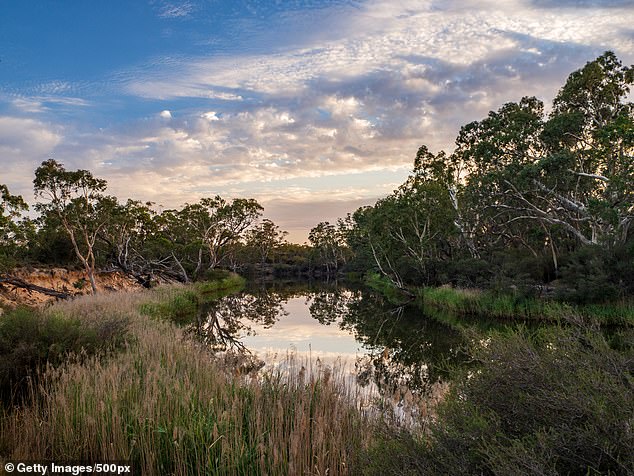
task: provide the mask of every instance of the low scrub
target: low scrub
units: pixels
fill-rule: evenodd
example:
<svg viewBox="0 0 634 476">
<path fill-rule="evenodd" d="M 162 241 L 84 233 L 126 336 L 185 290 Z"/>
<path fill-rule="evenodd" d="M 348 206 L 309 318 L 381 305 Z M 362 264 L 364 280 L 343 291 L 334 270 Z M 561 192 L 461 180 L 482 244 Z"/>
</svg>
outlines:
<svg viewBox="0 0 634 476">
<path fill-rule="evenodd" d="M 6 403 L 23 397 L 29 381 L 36 380 L 45 367 L 55 367 L 60 365 L 71 356 L 82 358 L 123 347 L 128 337 L 128 318 L 115 312 L 99 314 L 97 319 L 93 313 L 80 316 L 75 313 L 67 313 L 63 308 L 47 311 L 40 311 L 22 308 L 4 314 L 0 319 L 0 398 Z"/>
<path fill-rule="evenodd" d="M 616 351 L 597 329 L 574 325 L 530 332 L 523 329 L 510 335 L 496 335 L 484 342 L 478 338 L 472 347 L 472 355 L 480 364 L 477 370 L 457 377 L 450 393 L 440 406 L 438 415 L 428 437 L 419 438 L 407 433 L 394 433 L 383 435 L 383 442 L 374 446 L 367 459 L 365 474 L 462 474 L 466 475 L 511 474 L 523 475 L 592 474 L 634 475 L 634 457 L 631 450 L 634 446 L 632 387 L 634 383 L 634 348 L 631 341 Z"/>
</svg>

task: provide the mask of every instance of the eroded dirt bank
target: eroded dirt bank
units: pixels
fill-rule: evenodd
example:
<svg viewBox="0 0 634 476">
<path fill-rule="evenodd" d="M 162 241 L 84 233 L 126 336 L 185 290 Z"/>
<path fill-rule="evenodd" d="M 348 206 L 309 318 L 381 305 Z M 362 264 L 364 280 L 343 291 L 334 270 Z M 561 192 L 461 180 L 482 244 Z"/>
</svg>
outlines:
<svg viewBox="0 0 634 476">
<path fill-rule="evenodd" d="M 11 271 L 11 276 L 30 284 L 72 295 L 90 294 L 91 288 L 86 273 L 80 270 L 70 270 L 63 268 L 22 268 Z M 0 283 L 0 307 L 14 307 L 18 305 L 34 306 L 41 306 L 56 300 L 57 298 L 36 291 L 24 289 L 9 283 Z M 95 277 L 99 291 L 113 291 L 143 289 L 140 285 L 133 279 L 116 270 L 109 272 L 98 272 Z"/>
</svg>

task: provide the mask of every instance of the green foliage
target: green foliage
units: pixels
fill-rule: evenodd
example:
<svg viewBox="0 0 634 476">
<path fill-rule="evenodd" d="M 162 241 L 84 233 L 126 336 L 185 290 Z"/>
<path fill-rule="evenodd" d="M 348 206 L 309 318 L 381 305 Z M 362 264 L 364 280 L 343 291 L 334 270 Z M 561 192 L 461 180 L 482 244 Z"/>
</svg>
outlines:
<svg viewBox="0 0 634 476">
<path fill-rule="evenodd" d="M 327 274 L 338 270 L 340 266 L 346 262 L 348 258 L 348 249 L 345 243 L 345 224 L 342 222 L 336 226 L 328 222 L 320 222 L 309 231 L 309 240 L 313 248 L 313 258 L 317 267 L 324 267 Z"/>
<path fill-rule="evenodd" d="M 257 225 L 248 231 L 245 239 L 247 248 L 255 252 L 260 261 L 261 267 L 265 264 L 267 260 L 284 242 L 284 238 L 288 233 L 282 230 L 269 219 L 264 219 Z"/>
<path fill-rule="evenodd" d="M 433 430 L 431 451 L 427 452 L 434 470 L 447 474 L 584 474 L 593 473 L 630 474 L 634 467 L 631 449 L 634 444 L 634 436 L 628 422 L 634 410 L 634 402 L 631 398 L 633 354 L 614 351 L 595 329 L 571 327 L 559 327 L 532 333 L 521 331 L 510 336 L 495 336 L 487 346 L 474 345 L 473 356 L 482 364 L 481 369 L 469 378 L 463 377 L 442 407 L 438 421 Z"/>
<path fill-rule="evenodd" d="M 612 301 L 619 297 L 619 289 L 617 284 L 611 280 L 609 268 L 610 264 L 609 254 L 599 247 L 584 247 L 568 256 L 561 269 L 561 284 L 556 295 L 561 300 L 583 304 Z"/>
<path fill-rule="evenodd" d="M 47 366 L 57 367 L 64 362 L 72 355 L 85 357 L 104 351 L 123 347 L 128 336 L 127 320 L 114 316 L 104 316 L 98 321 L 84 321 L 58 313 L 45 313 L 24 308 L 20 308 L 13 311 L 8 311 L 0 317 L 0 397 L 7 402 L 12 398 L 22 396 L 28 383 L 28 378 L 37 379 Z"/>
<path fill-rule="evenodd" d="M 0 272 L 10 269 L 14 266 L 18 260 L 24 253 L 23 249 L 28 235 L 32 229 L 32 221 L 22 218 L 22 214 L 29 209 L 21 196 L 12 195 L 5 184 L 0 184 Z"/>
<path fill-rule="evenodd" d="M 573 326 L 547 328 L 536 332 L 522 330 L 509 334 L 496 334 L 483 345 L 481 337 L 473 336 L 472 357 L 479 363 L 478 370 L 460 371 L 449 394 L 441 404 L 428 438 L 415 438 L 406 433 L 390 432 L 371 448 L 365 463 L 363 474 L 416 474 L 425 475 L 448 474 L 474 475 L 505 474 L 523 475 L 536 474 L 602 474 L 625 475 L 634 472 L 634 458 L 631 451 L 634 441 L 631 423 L 634 405 L 631 395 L 634 356 L 631 344 L 615 351 L 596 329 Z"/>
<path fill-rule="evenodd" d="M 197 316 L 199 305 L 199 299 L 197 294 L 191 290 L 185 290 L 173 296 L 168 300 L 157 302 L 145 303 L 141 305 L 140 310 L 142 314 L 161 320 L 170 320 L 180 325 L 184 325 L 193 322 Z"/>
</svg>

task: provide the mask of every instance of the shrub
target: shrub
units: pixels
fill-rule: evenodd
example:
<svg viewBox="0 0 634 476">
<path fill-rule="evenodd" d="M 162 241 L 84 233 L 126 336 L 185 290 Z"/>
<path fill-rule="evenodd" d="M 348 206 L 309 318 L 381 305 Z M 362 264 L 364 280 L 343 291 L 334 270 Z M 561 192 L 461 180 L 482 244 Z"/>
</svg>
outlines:
<svg viewBox="0 0 634 476">
<path fill-rule="evenodd" d="M 630 474 L 634 471 L 632 416 L 634 412 L 634 401 L 631 397 L 634 366 L 634 354 L 631 347 L 621 345 L 621 351 L 611 348 L 604 337 L 594 329 L 583 327 L 558 327 L 531 333 L 523 329 L 508 336 L 497 335 L 485 346 L 479 338 L 473 354 L 482 365 L 477 372 L 462 376 L 456 383 L 449 397 L 441 406 L 437 421 L 433 427 L 430 447 L 420 446 L 419 458 L 428 474 Z"/>
<path fill-rule="evenodd" d="M 24 308 L 20 308 L 0 316 L 0 397 L 7 402 L 13 397 L 21 397 L 29 377 L 36 378 L 38 371 L 48 365 L 57 366 L 64 362 L 71 354 L 80 355 L 93 355 L 103 350 L 120 347 L 124 344 L 127 334 L 127 320 L 112 316 L 104 316 L 99 320 L 81 320 L 77 317 L 71 317 L 60 312 L 45 313 Z"/>
<path fill-rule="evenodd" d="M 564 301 L 585 304 L 610 301 L 616 299 L 619 294 L 619 286 L 611 277 L 609 272 L 611 256 L 608 252 L 598 247 L 585 246 L 581 248 L 567 258 L 561 268 L 561 282 L 562 286 L 557 293 L 557 298 Z"/>
</svg>

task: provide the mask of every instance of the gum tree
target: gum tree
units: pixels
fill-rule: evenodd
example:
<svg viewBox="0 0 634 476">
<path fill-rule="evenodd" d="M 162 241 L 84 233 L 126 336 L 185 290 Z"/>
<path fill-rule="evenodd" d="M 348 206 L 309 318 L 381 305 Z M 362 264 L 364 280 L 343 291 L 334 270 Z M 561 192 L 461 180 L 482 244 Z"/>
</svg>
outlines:
<svg viewBox="0 0 634 476">
<path fill-rule="evenodd" d="M 12 195 L 6 185 L 0 183 L 0 269 L 10 267 L 17 244 L 23 241 L 30 222 L 28 221 L 20 220 L 22 213 L 28 210 L 28 206 L 20 195 Z"/>
<path fill-rule="evenodd" d="M 95 178 L 88 170 L 67 171 L 64 166 L 53 159 L 45 160 L 35 171 L 34 188 L 36 197 L 46 200 L 36 205 L 36 209 L 44 214 L 55 214 L 71 241 L 75 254 L 82 264 L 90 282 L 93 294 L 97 293 L 95 278 L 96 259 L 95 254 L 95 245 L 99 234 L 110 218 L 108 211 L 112 210 L 114 199 L 103 194 L 107 187 L 106 180 Z"/>
</svg>

